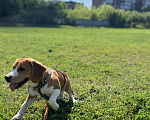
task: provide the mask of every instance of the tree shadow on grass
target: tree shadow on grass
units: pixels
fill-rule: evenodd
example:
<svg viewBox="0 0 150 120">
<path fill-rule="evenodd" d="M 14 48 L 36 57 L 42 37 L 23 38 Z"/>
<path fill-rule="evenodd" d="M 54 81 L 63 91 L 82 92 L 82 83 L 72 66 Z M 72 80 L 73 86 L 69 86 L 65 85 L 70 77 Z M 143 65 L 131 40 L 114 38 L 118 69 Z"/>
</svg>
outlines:
<svg viewBox="0 0 150 120">
<path fill-rule="evenodd" d="M 67 101 L 60 100 L 57 102 L 59 105 L 59 109 L 57 111 L 53 110 L 49 105 L 49 108 L 48 113 L 47 120 L 66 120 L 70 118 L 69 115 L 68 117 L 69 112 L 70 114 L 73 106 L 73 102 L 71 101 L 65 102 Z M 43 109 L 42 113 L 44 116 L 45 113 L 45 109 Z"/>
</svg>

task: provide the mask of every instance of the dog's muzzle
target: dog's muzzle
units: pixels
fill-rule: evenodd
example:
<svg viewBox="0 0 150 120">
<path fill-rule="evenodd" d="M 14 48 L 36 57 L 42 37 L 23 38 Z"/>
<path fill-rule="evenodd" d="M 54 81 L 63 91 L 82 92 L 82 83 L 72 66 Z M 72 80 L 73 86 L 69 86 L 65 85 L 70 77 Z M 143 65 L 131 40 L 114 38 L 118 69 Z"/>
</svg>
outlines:
<svg viewBox="0 0 150 120">
<path fill-rule="evenodd" d="M 7 76 L 6 74 L 5 79 L 6 81 L 10 83 L 10 81 L 12 77 L 13 76 Z"/>
</svg>

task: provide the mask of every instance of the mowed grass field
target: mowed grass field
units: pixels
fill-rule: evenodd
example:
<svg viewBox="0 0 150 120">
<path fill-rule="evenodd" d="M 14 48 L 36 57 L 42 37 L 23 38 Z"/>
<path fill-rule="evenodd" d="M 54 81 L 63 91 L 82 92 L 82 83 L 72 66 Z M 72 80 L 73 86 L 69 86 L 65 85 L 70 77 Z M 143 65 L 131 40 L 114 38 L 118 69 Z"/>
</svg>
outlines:
<svg viewBox="0 0 150 120">
<path fill-rule="evenodd" d="M 74 27 L 58 28 L 41 28 L 33 27 L 35 28 L 25 27 L 0 27 L 0 120 L 9 120 L 17 113 L 27 96 L 28 91 L 26 85 L 12 93 L 9 88 L 9 84 L 5 81 L 4 76 L 12 70 L 12 65 L 17 58 L 23 57 L 32 58 L 54 69 L 58 69 L 64 71 L 69 75 L 75 94 L 74 96 L 78 103 L 73 105 L 68 99 L 67 93 L 64 97 L 64 101 L 58 101 L 60 107 L 58 111 L 55 111 L 50 108 L 48 118 L 50 120 L 92 120 L 96 119 L 105 120 L 150 120 L 150 29 L 123 29 L 101 28 L 78 28 Z M 37 99 L 26 111 L 22 119 L 25 120 L 43 120 L 46 102 L 38 96 Z"/>
</svg>

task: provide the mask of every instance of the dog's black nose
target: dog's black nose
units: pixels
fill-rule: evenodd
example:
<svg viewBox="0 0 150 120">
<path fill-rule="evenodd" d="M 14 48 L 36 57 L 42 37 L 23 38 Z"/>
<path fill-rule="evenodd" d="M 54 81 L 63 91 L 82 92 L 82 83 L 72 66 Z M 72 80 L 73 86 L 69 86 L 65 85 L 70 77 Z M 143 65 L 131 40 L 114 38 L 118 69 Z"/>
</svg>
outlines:
<svg viewBox="0 0 150 120">
<path fill-rule="evenodd" d="M 12 77 L 10 76 L 5 76 L 5 80 L 8 82 L 10 82 L 10 81 Z"/>
</svg>

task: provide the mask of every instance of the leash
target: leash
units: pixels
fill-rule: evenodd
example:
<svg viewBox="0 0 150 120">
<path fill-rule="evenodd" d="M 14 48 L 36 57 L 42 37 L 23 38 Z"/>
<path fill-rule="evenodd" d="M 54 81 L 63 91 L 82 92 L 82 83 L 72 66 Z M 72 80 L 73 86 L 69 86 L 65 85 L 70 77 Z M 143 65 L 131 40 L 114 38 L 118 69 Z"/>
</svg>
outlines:
<svg viewBox="0 0 150 120">
<path fill-rule="evenodd" d="M 47 100 L 46 102 L 46 109 L 44 117 L 44 120 L 46 120 L 48 115 L 49 104 Z"/>
</svg>

